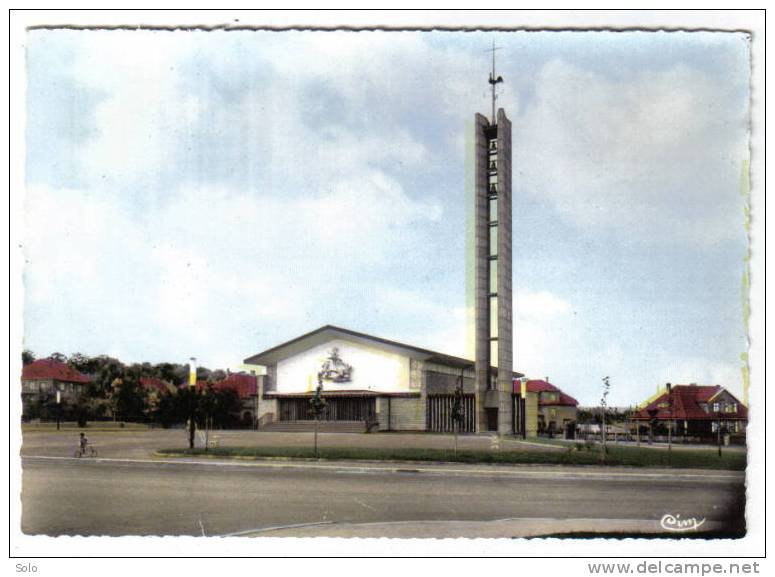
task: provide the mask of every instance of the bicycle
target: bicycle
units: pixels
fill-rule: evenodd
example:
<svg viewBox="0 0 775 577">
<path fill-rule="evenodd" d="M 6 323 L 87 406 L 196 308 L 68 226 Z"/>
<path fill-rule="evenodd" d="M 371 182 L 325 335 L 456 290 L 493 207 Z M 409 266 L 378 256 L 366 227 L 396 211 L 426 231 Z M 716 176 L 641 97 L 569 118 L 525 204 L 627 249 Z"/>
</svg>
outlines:
<svg viewBox="0 0 775 577">
<path fill-rule="evenodd" d="M 85 457 L 97 457 L 97 450 L 90 444 L 84 448 L 78 447 L 74 453 L 74 457 L 78 458 Z"/>
</svg>

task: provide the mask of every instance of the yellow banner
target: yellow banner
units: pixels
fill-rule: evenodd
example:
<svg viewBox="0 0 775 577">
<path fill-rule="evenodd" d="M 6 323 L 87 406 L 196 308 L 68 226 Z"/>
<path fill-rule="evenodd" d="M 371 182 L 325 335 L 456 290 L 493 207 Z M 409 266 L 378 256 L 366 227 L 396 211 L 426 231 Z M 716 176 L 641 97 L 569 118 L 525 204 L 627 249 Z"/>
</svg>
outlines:
<svg viewBox="0 0 775 577">
<path fill-rule="evenodd" d="M 197 379 L 196 372 L 196 368 L 192 366 L 189 375 L 189 386 L 193 388 L 196 384 Z"/>
</svg>

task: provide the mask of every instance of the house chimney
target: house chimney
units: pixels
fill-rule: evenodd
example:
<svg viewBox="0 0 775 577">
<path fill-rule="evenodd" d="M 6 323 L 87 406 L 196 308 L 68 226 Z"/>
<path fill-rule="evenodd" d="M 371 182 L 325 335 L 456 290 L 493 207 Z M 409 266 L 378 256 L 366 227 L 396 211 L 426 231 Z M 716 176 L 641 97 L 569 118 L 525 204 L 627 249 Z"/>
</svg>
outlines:
<svg viewBox="0 0 775 577">
<path fill-rule="evenodd" d="M 545 378 L 545 382 L 549 383 L 549 378 L 547 375 Z"/>
</svg>

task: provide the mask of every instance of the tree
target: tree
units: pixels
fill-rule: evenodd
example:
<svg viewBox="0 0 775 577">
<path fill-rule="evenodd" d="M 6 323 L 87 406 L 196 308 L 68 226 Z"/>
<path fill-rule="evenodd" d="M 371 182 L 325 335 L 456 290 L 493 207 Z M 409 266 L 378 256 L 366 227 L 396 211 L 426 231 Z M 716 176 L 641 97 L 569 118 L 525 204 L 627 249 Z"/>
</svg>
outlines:
<svg viewBox="0 0 775 577">
<path fill-rule="evenodd" d="M 607 398 L 610 391 L 610 381 L 608 375 L 602 379 L 604 384 L 603 389 L 603 393 L 601 399 L 601 425 L 602 445 L 603 461 L 605 462 L 607 450 L 607 421 L 606 417 L 607 407 Z"/>
<path fill-rule="evenodd" d="M 167 428 L 178 421 L 179 423 L 180 407 L 179 395 L 176 391 L 171 393 L 164 393 L 159 396 L 156 412 L 156 417 L 163 428 Z"/>
<path fill-rule="evenodd" d="M 107 393 L 107 396 L 113 420 L 116 421 L 118 413 L 120 392 L 123 381 L 120 377 L 113 378 L 113 380 Z"/>
<path fill-rule="evenodd" d="M 455 459 L 457 458 L 458 446 L 458 434 L 463 418 L 463 411 L 462 406 L 463 392 L 462 373 L 461 375 L 461 381 L 455 391 L 453 404 L 451 414 L 451 418 L 453 422 L 454 440 L 454 453 Z"/>
<path fill-rule="evenodd" d="M 30 364 L 36 360 L 36 358 L 33 352 L 25 348 L 22 352 L 22 361 L 24 366 Z"/>
<path fill-rule="evenodd" d="M 67 357 L 63 354 L 58 352 L 54 352 L 49 355 L 48 358 L 50 360 L 63 363 L 67 362 Z"/>
<path fill-rule="evenodd" d="M 214 390 L 215 398 L 214 422 L 222 428 L 236 426 L 240 420 L 242 408 L 242 402 L 236 390 L 232 388 L 228 387 Z"/>
<path fill-rule="evenodd" d="M 323 390 L 322 377 L 322 372 L 318 372 L 318 385 L 313 396 L 310 400 L 310 412 L 314 418 L 314 453 L 316 458 L 319 458 L 318 445 L 318 433 L 319 419 L 324 413 L 326 406 L 326 402 L 322 395 Z"/>
<path fill-rule="evenodd" d="M 124 375 L 124 365 L 117 359 L 105 356 L 96 357 L 96 374 L 94 374 L 94 382 L 102 396 L 109 397 L 113 384 L 116 379 L 123 379 Z"/>
<path fill-rule="evenodd" d="M 216 369 L 210 372 L 210 379 L 214 382 L 221 381 L 227 378 L 228 375 L 227 372 L 221 369 Z"/>
<path fill-rule="evenodd" d="M 90 412 L 90 399 L 84 394 L 80 394 L 72 408 L 74 417 L 79 427 L 86 427 Z"/>
<path fill-rule="evenodd" d="M 99 359 L 89 357 L 80 353 L 74 353 L 67 359 L 67 364 L 79 372 L 89 375 L 95 374 L 99 366 Z"/>
<path fill-rule="evenodd" d="M 160 391 L 153 387 L 149 387 L 144 390 L 145 395 L 143 412 L 146 422 L 155 423 L 160 402 Z"/>
<path fill-rule="evenodd" d="M 152 375 L 164 381 L 171 383 L 180 383 L 185 379 L 188 371 L 187 367 L 176 364 L 163 362 L 152 366 Z"/>
</svg>

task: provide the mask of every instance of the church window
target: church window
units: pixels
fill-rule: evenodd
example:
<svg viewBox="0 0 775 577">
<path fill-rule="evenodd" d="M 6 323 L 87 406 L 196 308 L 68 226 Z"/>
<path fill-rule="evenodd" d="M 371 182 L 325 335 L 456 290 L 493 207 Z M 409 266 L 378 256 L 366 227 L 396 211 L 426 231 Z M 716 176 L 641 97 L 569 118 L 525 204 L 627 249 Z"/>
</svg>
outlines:
<svg viewBox="0 0 775 577">
<path fill-rule="evenodd" d="M 490 338 L 497 338 L 498 334 L 498 301 L 497 297 L 490 297 L 489 302 L 490 302 L 489 311 Z"/>
<path fill-rule="evenodd" d="M 489 199 L 489 222 L 494 223 L 492 222 L 497 222 L 498 218 L 498 206 L 497 197 Z"/>
</svg>

